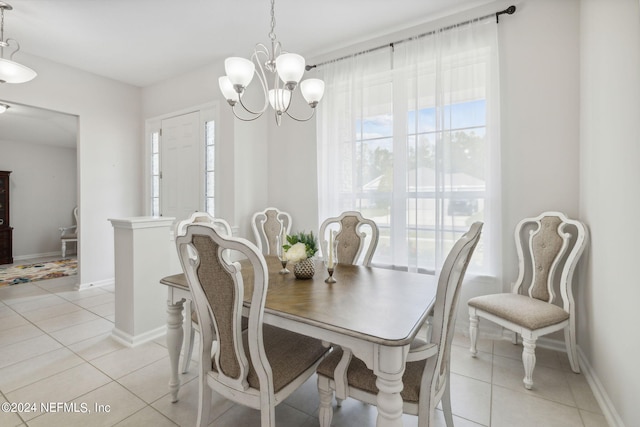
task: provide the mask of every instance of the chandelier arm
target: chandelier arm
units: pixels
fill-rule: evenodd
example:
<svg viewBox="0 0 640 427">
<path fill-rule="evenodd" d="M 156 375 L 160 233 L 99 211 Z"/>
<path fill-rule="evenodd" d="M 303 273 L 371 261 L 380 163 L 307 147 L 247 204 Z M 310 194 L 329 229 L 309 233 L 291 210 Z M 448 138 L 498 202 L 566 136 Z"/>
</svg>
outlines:
<svg viewBox="0 0 640 427">
<path fill-rule="evenodd" d="M 314 117 L 316 110 L 316 108 L 312 108 L 312 111 L 310 116 L 306 118 L 302 119 L 296 117 L 291 114 L 287 111 L 286 112 L 287 115 L 291 118 L 299 122 L 304 122 L 309 120 Z"/>
<path fill-rule="evenodd" d="M 9 59 L 12 60 L 13 60 L 13 56 L 20 50 L 20 46 L 17 40 L 13 39 L 14 38 L 10 38 L 6 40 L 7 45 L 11 44 L 8 42 L 14 42 L 15 44 L 15 50 L 10 54 Z"/>
<path fill-rule="evenodd" d="M 233 106 L 232 109 L 232 111 L 235 117 L 240 120 L 246 122 L 253 121 L 261 117 L 262 113 L 260 113 L 251 118 L 244 118 L 240 116 L 236 113 L 235 106 Z M 249 112 L 251 111 L 246 110 Z"/>
</svg>

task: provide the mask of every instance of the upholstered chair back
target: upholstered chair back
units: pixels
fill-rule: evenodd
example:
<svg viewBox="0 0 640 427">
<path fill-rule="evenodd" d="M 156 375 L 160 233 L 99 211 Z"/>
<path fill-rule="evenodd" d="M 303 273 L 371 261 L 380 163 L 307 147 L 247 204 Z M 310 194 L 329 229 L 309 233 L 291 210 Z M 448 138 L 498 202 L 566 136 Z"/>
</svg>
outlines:
<svg viewBox="0 0 640 427">
<path fill-rule="evenodd" d="M 367 237 L 365 229 L 370 229 L 370 239 L 368 239 L 368 246 L 365 252 L 362 263 L 364 265 L 369 266 L 378 243 L 379 233 L 377 225 L 374 221 L 364 218 L 359 211 L 347 211 L 336 217 L 327 218 L 321 225 L 319 233 L 319 237 L 321 241 L 322 253 L 327 255 L 329 238 L 327 233 L 334 233 L 334 240 L 336 247 L 336 254 L 338 263 L 345 264 L 356 264 L 367 242 Z"/>
<path fill-rule="evenodd" d="M 257 247 L 266 255 L 277 255 L 277 246 L 278 238 L 282 233 L 289 234 L 291 229 L 292 221 L 290 214 L 273 207 L 269 207 L 264 210 L 253 215 L 251 223 Z"/>
</svg>

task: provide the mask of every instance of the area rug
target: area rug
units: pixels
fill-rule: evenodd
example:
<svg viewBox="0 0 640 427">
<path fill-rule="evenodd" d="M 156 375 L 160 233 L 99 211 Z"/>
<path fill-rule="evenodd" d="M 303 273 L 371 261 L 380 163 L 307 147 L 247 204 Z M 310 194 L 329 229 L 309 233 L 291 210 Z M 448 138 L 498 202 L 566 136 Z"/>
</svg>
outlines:
<svg viewBox="0 0 640 427">
<path fill-rule="evenodd" d="M 73 275 L 77 274 L 77 259 L 60 259 L 62 260 L 49 261 L 40 263 L 12 266 L 13 267 L 0 268 L 0 287 L 8 285 L 13 285 Z"/>
</svg>

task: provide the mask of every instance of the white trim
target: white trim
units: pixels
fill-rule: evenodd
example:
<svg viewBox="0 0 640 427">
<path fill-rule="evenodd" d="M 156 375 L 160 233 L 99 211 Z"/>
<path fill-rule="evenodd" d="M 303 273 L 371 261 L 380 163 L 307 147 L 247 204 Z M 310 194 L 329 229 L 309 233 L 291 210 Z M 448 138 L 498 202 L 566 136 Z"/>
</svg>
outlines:
<svg viewBox="0 0 640 427">
<path fill-rule="evenodd" d="M 116 341 L 130 348 L 135 347 L 163 336 L 166 334 L 167 329 L 166 324 L 155 329 L 148 331 L 144 333 L 133 336 L 114 327 L 111 337 Z"/>
<path fill-rule="evenodd" d="M 613 403 L 609 397 L 604 387 L 590 364 L 588 359 L 582 350 L 578 345 L 577 350 L 581 369 L 593 393 L 595 398 L 598 403 L 607 422 L 610 427 L 625 427 L 624 423 L 617 411 Z"/>
<path fill-rule="evenodd" d="M 89 283 L 77 284 L 75 290 L 81 291 L 84 290 L 92 288 L 102 287 L 106 286 L 115 285 L 115 279 L 116 278 L 113 277 L 106 279 Z"/>
<path fill-rule="evenodd" d="M 33 259 L 48 257 L 60 256 L 61 258 L 61 251 L 56 251 L 52 252 L 42 253 L 37 254 L 33 254 L 18 256 L 14 256 L 13 258 L 14 262 L 17 261 Z"/>
</svg>

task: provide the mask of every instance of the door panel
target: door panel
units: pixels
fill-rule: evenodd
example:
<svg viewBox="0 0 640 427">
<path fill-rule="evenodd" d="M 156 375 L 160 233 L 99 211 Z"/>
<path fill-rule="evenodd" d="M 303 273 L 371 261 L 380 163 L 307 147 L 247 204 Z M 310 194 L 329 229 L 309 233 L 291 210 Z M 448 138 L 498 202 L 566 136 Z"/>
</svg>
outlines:
<svg viewBox="0 0 640 427">
<path fill-rule="evenodd" d="M 187 218 L 194 212 L 200 209 L 200 197 L 202 190 L 201 156 L 202 148 L 199 124 L 199 112 L 194 112 L 162 120 L 161 147 L 161 215 L 176 217 L 178 222 Z"/>
</svg>

